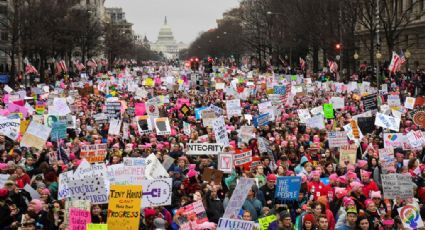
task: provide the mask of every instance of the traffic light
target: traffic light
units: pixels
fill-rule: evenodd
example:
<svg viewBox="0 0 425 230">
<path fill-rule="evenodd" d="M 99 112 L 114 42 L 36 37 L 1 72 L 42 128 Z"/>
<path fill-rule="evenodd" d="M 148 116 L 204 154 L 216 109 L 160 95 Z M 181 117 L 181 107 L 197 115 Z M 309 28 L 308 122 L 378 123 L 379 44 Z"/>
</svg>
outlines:
<svg viewBox="0 0 425 230">
<path fill-rule="evenodd" d="M 342 44 L 338 43 L 335 45 L 336 50 L 339 51 L 340 51 L 342 46 L 340 45 Z"/>
</svg>

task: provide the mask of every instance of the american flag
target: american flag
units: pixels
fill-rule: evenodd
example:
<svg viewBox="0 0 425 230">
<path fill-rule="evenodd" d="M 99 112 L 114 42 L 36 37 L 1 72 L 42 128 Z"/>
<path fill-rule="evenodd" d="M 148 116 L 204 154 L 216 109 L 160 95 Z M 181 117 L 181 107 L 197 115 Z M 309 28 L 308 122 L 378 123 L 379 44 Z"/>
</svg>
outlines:
<svg viewBox="0 0 425 230">
<path fill-rule="evenodd" d="M 93 59 L 91 59 L 87 61 L 87 66 L 94 68 L 98 67 L 97 66 L 97 64 L 95 60 Z"/>
<path fill-rule="evenodd" d="M 301 69 L 304 70 L 305 68 L 305 64 L 306 64 L 304 59 L 300 57 L 299 60 Z"/>
<path fill-rule="evenodd" d="M 68 70 L 66 64 L 64 60 L 62 60 L 58 62 L 57 61 L 56 66 L 57 72 L 60 73 L 64 72 L 64 73 L 68 72 Z"/>
<path fill-rule="evenodd" d="M 38 74 L 38 72 L 36 68 L 32 65 L 29 63 L 27 63 L 25 69 L 25 73 L 28 74 Z"/>
<path fill-rule="evenodd" d="M 74 64 L 78 70 L 78 71 L 82 71 L 84 68 L 85 70 L 85 68 L 84 64 L 79 61 L 81 60 L 78 60 L 74 61 Z"/>
<path fill-rule="evenodd" d="M 107 66 L 108 64 L 108 60 L 103 58 L 102 57 L 101 61 L 100 61 L 102 66 Z"/>
<path fill-rule="evenodd" d="M 338 70 L 338 64 L 334 61 L 332 61 L 328 60 L 328 66 L 331 72 L 336 73 Z"/>
<path fill-rule="evenodd" d="M 400 56 L 395 52 L 393 50 L 391 62 L 390 63 L 388 69 L 390 72 L 394 73 L 400 69 L 401 64 L 401 60 L 402 60 Z"/>
</svg>

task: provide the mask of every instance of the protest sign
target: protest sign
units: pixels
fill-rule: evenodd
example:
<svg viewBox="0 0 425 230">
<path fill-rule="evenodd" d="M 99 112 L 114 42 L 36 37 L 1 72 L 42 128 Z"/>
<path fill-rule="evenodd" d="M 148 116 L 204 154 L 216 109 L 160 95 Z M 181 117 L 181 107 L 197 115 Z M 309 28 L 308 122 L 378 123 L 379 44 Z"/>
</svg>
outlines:
<svg viewBox="0 0 425 230">
<path fill-rule="evenodd" d="M 417 125 L 423 127 L 421 128 L 425 128 L 425 111 L 419 111 L 415 112 L 412 118 L 413 118 L 413 122 Z"/>
<path fill-rule="evenodd" d="M 70 113 L 72 112 L 67 104 L 66 98 L 62 98 L 56 97 L 53 99 L 53 106 L 49 106 L 49 114 L 59 116 L 65 116 Z"/>
<path fill-rule="evenodd" d="M 413 110 L 415 105 L 415 102 L 416 98 L 412 97 L 406 97 L 405 101 L 404 106 L 406 109 L 410 109 Z"/>
<path fill-rule="evenodd" d="M 384 133 L 383 136 L 384 142 L 384 146 L 385 148 L 389 148 L 391 147 L 396 148 L 411 149 L 410 143 L 407 139 L 405 134 L 401 133 Z"/>
<path fill-rule="evenodd" d="M 86 159 L 89 163 L 103 162 L 105 160 L 107 153 L 107 144 L 96 144 L 94 145 L 87 145 L 81 146 L 80 150 L 81 148 L 80 156 L 82 159 Z"/>
<path fill-rule="evenodd" d="M 168 117 L 163 117 L 159 118 L 155 118 L 154 121 L 156 131 L 157 135 L 169 135 L 171 134 L 171 130 L 170 123 Z"/>
<path fill-rule="evenodd" d="M 332 104 L 334 109 L 343 109 L 344 107 L 344 97 L 333 97 L 331 98 L 329 103 Z"/>
<path fill-rule="evenodd" d="M 247 196 L 248 192 L 252 187 L 252 186 L 255 182 L 255 180 L 250 178 L 241 178 L 235 188 L 224 213 L 223 218 L 237 219 L 239 212 Z"/>
<path fill-rule="evenodd" d="M 268 108 L 272 107 L 272 105 L 271 101 L 265 101 L 267 102 L 263 102 L 259 104 L 258 105 L 258 109 L 260 114 L 262 113 L 266 113 Z"/>
<path fill-rule="evenodd" d="M 415 131 L 411 130 L 406 136 L 412 148 L 415 149 L 420 148 L 425 145 L 425 138 L 423 133 L 419 130 Z"/>
<path fill-rule="evenodd" d="M 134 115 L 139 116 L 143 116 L 146 112 L 146 108 L 145 103 L 135 103 L 135 111 Z"/>
<path fill-rule="evenodd" d="M 187 150 L 186 154 L 189 155 L 216 155 L 224 150 L 224 146 L 222 144 L 212 143 L 187 143 Z"/>
<path fill-rule="evenodd" d="M 136 165 L 130 166 L 122 164 L 114 164 L 116 165 L 111 165 L 107 167 L 107 176 L 109 180 L 110 184 L 118 184 L 122 185 L 133 184 L 141 184 L 142 182 L 145 178 L 145 166 Z"/>
<path fill-rule="evenodd" d="M 270 114 L 268 113 L 264 113 L 266 114 L 261 114 L 255 117 L 254 117 L 253 121 L 253 125 L 257 128 L 264 126 L 269 124 L 270 120 L 269 118 Z"/>
<path fill-rule="evenodd" d="M 357 118 L 357 122 L 358 126 L 362 133 L 363 134 L 368 134 L 373 132 L 375 128 L 374 121 L 375 121 L 375 117 L 373 116 L 371 117 L 359 117 Z"/>
<path fill-rule="evenodd" d="M 279 95 L 285 95 L 286 93 L 286 86 L 284 85 L 277 85 L 273 87 L 273 93 Z"/>
<path fill-rule="evenodd" d="M 299 109 L 297 110 L 298 116 L 299 118 L 301 123 L 307 123 L 308 119 L 312 118 L 311 117 L 310 113 L 308 109 Z"/>
<path fill-rule="evenodd" d="M 20 145 L 26 147 L 34 147 L 38 149 L 42 149 L 44 146 L 50 134 L 51 130 L 52 129 L 36 122 L 32 121 L 28 127 L 26 132 L 22 138 Z"/>
<path fill-rule="evenodd" d="M 202 201 L 198 201 L 193 203 L 192 203 L 181 208 L 180 208 L 176 211 L 177 221 L 181 230 L 187 230 L 196 229 L 197 225 L 199 225 L 208 221 L 208 218 L 204 207 Z"/>
<path fill-rule="evenodd" d="M 253 221 L 248 221 L 237 219 L 224 218 L 220 218 L 217 226 L 217 230 L 254 230 L 258 229 L 257 226 L 257 224 Z"/>
<path fill-rule="evenodd" d="M 108 213 L 107 218 L 108 229 L 115 229 L 138 230 L 140 217 L 140 210 L 142 199 L 142 185 L 111 185 L 109 197 Z"/>
<path fill-rule="evenodd" d="M 136 117 L 138 128 L 138 130 L 141 135 L 146 134 L 153 132 L 152 120 L 148 117 L 150 116 L 138 116 Z"/>
<path fill-rule="evenodd" d="M 119 101 L 106 101 L 106 114 L 109 120 L 110 119 L 119 119 L 121 115 L 121 102 Z"/>
<path fill-rule="evenodd" d="M 219 116 L 221 117 L 215 119 L 212 124 L 213 129 L 214 131 L 216 142 L 223 145 L 225 147 L 229 146 L 229 139 L 227 133 L 225 121 L 223 116 Z"/>
<path fill-rule="evenodd" d="M 271 223 L 276 220 L 277 220 L 277 216 L 275 215 L 271 215 L 261 218 L 258 219 L 258 220 L 261 230 L 267 230 L 270 224 Z"/>
<path fill-rule="evenodd" d="M 252 161 L 252 151 L 249 149 L 243 149 L 245 150 L 240 150 L 236 151 L 233 157 L 234 164 L 235 166 L 239 166 L 243 165 Z"/>
<path fill-rule="evenodd" d="M 157 158 L 155 154 L 151 153 L 146 159 L 146 166 L 145 173 L 146 179 L 153 179 L 168 178 L 169 176 L 168 172 L 165 170 L 161 163 Z"/>
<path fill-rule="evenodd" d="M 222 116 L 224 114 L 224 110 L 219 107 L 215 105 L 211 104 L 208 108 L 208 110 L 213 111 L 215 113 L 216 117 Z"/>
<path fill-rule="evenodd" d="M 20 124 L 20 126 L 19 131 L 21 135 L 24 135 L 31 121 L 29 120 L 22 120 Z"/>
<path fill-rule="evenodd" d="M 71 180 L 59 186 L 58 193 L 58 199 L 71 198 L 82 200 L 90 200 L 92 204 L 103 204 L 108 203 L 107 189 L 105 186 L 105 181 L 103 177 L 89 177 L 87 178 L 81 178 L 77 180 Z"/>
<path fill-rule="evenodd" d="M 385 173 L 395 172 L 395 166 L 394 149 L 392 148 L 386 148 L 382 149 L 379 149 L 379 159 L 381 164 L 382 172 L 382 173 L 387 174 Z"/>
<path fill-rule="evenodd" d="M 204 168 L 202 176 L 202 180 L 205 181 L 209 182 L 214 181 L 214 182 L 216 185 L 221 184 L 221 181 L 223 176 L 223 172 L 219 170 L 208 168 Z"/>
<path fill-rule="evenodd" d="M 415 203 L 411 204 L 407 204 L 404 206 L 397 209 L 398 213 L 399 213 L 400 219 L 406 229 L 419 229 L 424 227 L 424 224 L 422 218 L 421 219 L 420 209 L 417 204 L 418 203 Z"/>
<path fill-rule="evenodd" d="M 323 106 L 318 106 L 316 107 L 311 109 L 310 111 L 313 116 L 321 114 L 322 115 L 324 115 L 323 108 Z"/>
<path fill-rule="evenodd" d="M 329 147 L 339 147 L 343 146 L 348 145 L 347 135 L 345 131 L 330 131 L 332 132 L 328 132 L 328 135 Z"/>
<path fill-rule="evenodd" d="M 357 146 L 354 144 L 350 145 L 342 146 L 340 149 L 340 162 L 344 162 L 346 164 L 350 163 L 354 165 L 356 163 L 357 155 Z"/>
<path fill-rule="evenodd" d="M 387 128 L 394 131 L 398 132 L 399 130 L 400 123 L 400 119 L 395 117 L 389 116 L 381 113 L 377 113 L 375 119 L 375 125 L 383 128 Z"/>
<path fill-rule="evenodd" d="M 180 107 L 180 112 L 186 116 L 190 113 L 191 110 L 190 109 L 188 105 L 184 104 Z"/>
<path fill-rule="evenodd" d="M 2 117 L 0 115 L 0 134 L 8 137 L 13 140 L 17 140 L 20 130 L 21 120 L 20 118 L 16 118 L 10 119 L 12 118 Z"/>
<path fill-rule="evenodd" d="M 255 127 L 251 126 L 241 126 L 238 133 L 239 135 L 240 141 L 244 143 L 248 143 L 254 136 L 255 135 L 254 133 Z"/>
<path fill-rule="evenodd" d="M 202 112 L 203 110 L 207 110 L 209 108 L 207 107 L 204 106 L 204 107 L 195 108 L 195 116 L 196 120 L 200 120 L 202 117 Z"/>
<path fill-rule="evenodd" d="M 53 123 L 51 132 L 50 136 L 52 141 L 59 141 L 57 140 L 62 139 L 66 138 L 67 134 L 66 132 L 67 130 L 67 126 L 66 122 L 62 121 L 56 121 L 58 122 Z"/>
<path fill-rule="evenodd" d="M 86 230 L 108 230 L 108 225 L 106 224 L 89 224 L 88 223 L 87 228 Z"/>
<path fill-rule="evenodd" d="M 233 160 L 233 154 L 229 153 L 219 153 L 218 156 L 218 170 L 220 170 L 224 173 L 232 173 L 234 163 Z"/>
<path fill-rule="evenodd" d="M 108 135 L 114 135 L 119 136 L 120 134 L 121 127 L 122 121 L 119 119 L 114 119 L 114 118 L 110 120 L 109 129 L 108 131 Z"/>
<path fill-rule="evenodd" d="M 275 198 L 279 200 L 288 201 L 294 200 L 294 201 L 298 200 L 298 194 L 300 190 L 301 184 L 301 177 L 295 176 L 287 176 L 281 177 L 280 175 L 277 179 L 275 191 Z"/>
<path fill-rule="evenodd" d="M 410 175 L 408 175 L 392 173 L 393 174 L 381 174 L 382 183 L 384 198 L 393 199 L 399 198 L 400 199 L 408 199 L 413 197 L 413 183 Z"/>
<path fill-rule="evenodd" d="M 390 95 L 392 94 L 388 95 L 387 100 L 387 104 L 391 107 L 396 107 L 401 105 L 400 99 L 399 95 L 395 94 L 396 95 Z"/>
<path fill-rule="evenodd" d="M 376 110 L 378 109 L 377 96 L 377 94 L 372 94 L 370 95 L 364 96 L 361 98 L 362 104 L 363 102 L 364 109 L 365 111 Z"/>
<path fill-rule="evenodd" d="M 202 113 L 202 119 L 204 128 L 205 127 L 213 127 L 213 123 L 217 117 L 216 116 L 215 112 L 210 110 L 204 110 L 200 113 Z"/>
<path fill-rule="evenodd" d="M 143 180 L 142 183 L 143 190 L 141 208 L 151 207 L 164 206 L 171 205 L 172 185 L 173 183 L 172 178 L 162 178 L 164 179 Z"/>
<path fill-rule="evenodd" d="M 241 106 L 240 99 L 235 99 L 233 100 L 228 100 L 226 101 L 226 105 L 227 117 L 237 116 L 241 116 L 242 114 L 242 110 Z"/>
<path fill-rule="evenodd" d="M 67 198 L 65 203 L 64 222 L 64 229 L 68 229 L 69 222 L 70 218 L 70 209 L 72 208 L 76 208 L 80 210 L 90 211 L 90 201 L 85 200 L 81 200 L 71 199 Z"/>
<path fill-rule="evenodd" d="M 308 119 L 307 123 L 307 127 L 314 128 L 323 129 L 325 128 L 324 121 L 324 116 L 321 114 L 314 116 L 309 119 Z"/>
<path fill-rule="evenodd" d="M 70 220 L 69 221 L 69 230 L 86 230 L 86 225 L 91 223 L 91 212 L 83 209 L 73 208 L 74 207 L 70 208 L 69 215 Z"/>
<path fill-rule="evenodd" d="M 330 104 L 324 103 L 326 104 L 323 104 L 324 117 L 327 119 L 333 119 L 334 117 L 334 113 L 333 106 L 334 105 Z"/>
</svg>

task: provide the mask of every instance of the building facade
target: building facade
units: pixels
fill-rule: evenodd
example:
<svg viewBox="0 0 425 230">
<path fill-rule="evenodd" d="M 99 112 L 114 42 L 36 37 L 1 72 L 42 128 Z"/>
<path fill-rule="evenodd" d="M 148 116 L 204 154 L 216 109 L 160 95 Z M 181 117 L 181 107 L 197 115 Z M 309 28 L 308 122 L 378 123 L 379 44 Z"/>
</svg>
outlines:
<svg viewBox="0 0 425 230">
<path fill-rule="evenodd" d="M 132 27 L 134 25 L 126 20 L 125 13 L 122 8 L 115 7 L 113 8 L 106 8 L 106 13 L 109 19 L 110 23 L 118 27 L 120 32 L 121 32 L 130 36 L 133 36 L 134 33 Z"/>
<path fill-rule="evenodd" d="M 10 70 L 10 62 L 9 57 L 7 53 L 10 47 L 9 40 L 9 33 L 6 29 L 4 25 L 0 23 L 0 73 L 7 72 Z M 0 20 L 1 20 L 5 21 L 8 13 L 9 13 L 10 9 L 10 1 L 8 0 L 0 0 Z"/>
<path fill-rule="evenodd" d="M 164 20 L 164 24 L 161 28 L 159 32 L 157 41 L 153 43 L 150 43 L 150 49 L 159 53 L 162 53 L 165 58 L 170 59 L 175 59 L 179 57 L 179 52 L 182 48 L 183 49 L 188 47 L 183 43 L 177 43 L 175 39 L 174 38 L 171 27 L 169 26 L 167 21 L 167 17 L 166 16 Z"/>
<path fill-rule="evenodd" d="M 379 24 L 380 50 L 382 57 L 381 62 L 389 62 L 392 52 L 394 51 L 400 54 L 402 50 L 405 54 L 407 49 L 411 55 L 410 57 L 402 68 L 402 71 L 419 69 L 425 69 L 425 0 L 419 0 L 415 1 L 409 0 L 399 0 L 400 6 L 398 10 L 400 14 L 407 13 L 407 14 L 411 21 L 403 30 L 400 30 L 400 34 L 393 50 L 388 50 L 384 31 L 382 23 Z M 358 54 L 358 60 L 360 64 L 365 62 L 370 63 L 370 42 L 371 36 L 364 26 L 359 23 L 356 27 L 356 50 Z M 376 33 L 374 37 L 375 41 L 374 42 L 375 45 L 374 56 L 376 63 L 376 52 L 377 54 L 376 45 Z M 412 10 L 410 12 L 406 11 L 410 9 Z"/>
</svg>

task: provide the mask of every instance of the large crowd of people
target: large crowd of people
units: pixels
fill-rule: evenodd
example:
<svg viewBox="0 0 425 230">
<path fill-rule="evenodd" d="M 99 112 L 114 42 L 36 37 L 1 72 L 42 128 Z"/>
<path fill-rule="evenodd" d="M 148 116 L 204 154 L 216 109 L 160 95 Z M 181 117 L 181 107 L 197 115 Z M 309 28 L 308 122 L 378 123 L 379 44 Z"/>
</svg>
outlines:
<svg viewBox="0 0 425 230">
<path fill-rule="evenodd" d="M 96 161 L 96 165 L 104 165 L 107 170 L 129 158 L 147 159 L 154 155 L 167 174 L 160 177 L 144 168 L 147 179 L 172 178 L 170 198 L 165 205 L 142 206 L 137 220 L 139 229 L 286 229 L 308 230 L 383 229 L 424 229 L 425 201 L 424 122 L 420 115 L 425 99 L 422 94 L 424 85 L 424 73 L 387 77 L 379 86 L 365 78 L 354 77 L 346 82 L 337 82 L 330 73 L 311 73 L 285 74 L 271 71 L 261 72 L 255 70 L 243 71 L 233 66 L 215 66 L 210 74 L 180 66 L 173 66 L 162 63 L 150 63 L 144 66 L 124 66 L 108 71 L 91 70 L 71 77 L 66 75 L 49 84 L 33 83 L 29 86 L 18 85 L 12 88 L 6 84 L 2 85 L 1 120 L 9 122 L 18 119 L 20 123 L 19 134 L 14 134 L 11 128 L 0 127 L 0 229 L 84 229 L 70 227 L 70 209 L 74 207 L 77 197 L 62 194 L 64 179 L 68 172 L 77 172 L 80 166 L 87 164 L 86 147 L 106 144 L 105 156 Z M 96 202 L 92 199 L 89 208 L 91 224 L 107 224 L 112 215 L 111 202 Z M 188 145 L 218 143 L 224 147 L 222 151 L 209 154 L 188 154 Z M 206 213 L 196 215 L 196 223 L 185 224 L 184 206 L 201 203 Z M 219 223 L 227 219 L 254 224 L 252 228 L 225 227 Z M 222 153 L 233 155 L 231 168 L 226 173 L 219 161 Z M 38 135 L 42 130 L 33 130 L 33 122 L 49 128 L 49 136 Z M 66 117 L 66 135 L 59 138 L 61 117 L 58 113 Z M 239 213 L 232 216 L 226 215 L 230 207 L 238 207 L 236 203 L 241 205 Z M 222 177 L 205 179 L 206 171 L 212 169 Z M 114 178 L 107 179 L 105 191 L 110 192 Z M 251 181 L 244 194 L 240 181 Z M 165 120 L 164 127 L 156 123 L 155 116 Z M 232 195 L 245 194 L 238 202 Z M 109 102 L 119 102 L 114 114 L 114 107 Z M 388 135 L 400 135 L 397 142 Z M 64 111 L 57 111 L 61 100 L 66 102 L 60 106 Z M 247 161 L 241 162 L 241 154 L 247 157 Z M 224 126 L 216 128 L 221 118 Z M 226 131 L 217 137 L 220 128 Z M 290 186 L 282 185 L 286 181 Z"/>
</svg>

